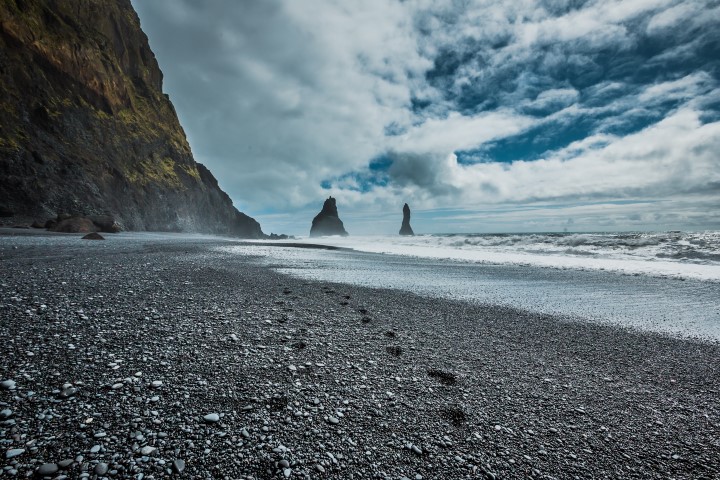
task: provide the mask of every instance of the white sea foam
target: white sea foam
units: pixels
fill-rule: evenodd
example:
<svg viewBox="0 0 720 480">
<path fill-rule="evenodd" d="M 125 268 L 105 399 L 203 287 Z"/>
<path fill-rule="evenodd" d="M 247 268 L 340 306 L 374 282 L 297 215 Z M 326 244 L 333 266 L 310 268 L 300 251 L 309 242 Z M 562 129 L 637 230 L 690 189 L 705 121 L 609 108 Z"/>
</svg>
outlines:
<svg viewBox="0 0 720 480">
<path fill-rule="evenodd" d="M 329 245 L 353 249 L 358 251 L 477 263 L 529 265 L 553 268 L 614 271 L 623 273 L 693 279 L 707 281 L 720 281 L 720 231 L 694 233 L 676 232 L 648 233 L 499 234 L 485 234 L 419 235 L 412 237 L 388 236 L 365 236 L 302 238 L 287 242 Z"/>
</svg>

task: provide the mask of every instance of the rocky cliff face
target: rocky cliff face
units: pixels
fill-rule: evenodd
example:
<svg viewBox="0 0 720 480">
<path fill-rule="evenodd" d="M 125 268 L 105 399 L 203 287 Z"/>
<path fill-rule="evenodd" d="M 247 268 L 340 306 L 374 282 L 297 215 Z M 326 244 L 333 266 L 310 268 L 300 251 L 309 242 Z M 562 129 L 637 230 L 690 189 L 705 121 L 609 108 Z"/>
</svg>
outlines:
<svg viewBox="0 0 720 480">
<path fill-rule="evenodd" d="M 321 211 L 313 219 L 310 234 L 311 237 L 339 235 L 346 236 L 349 234 L 345 231 L 343 223 L 339 218 L 335 197 L 329 197 L 324 203 Z"/>
<path fill-rule="evenodd" d="M 129 0 L 75 0 L 68 2 L 49 0 L 5 0 L 0 3 L 0 179 L 0 212 L 5 216 L 47 218 L 63 212 L 113 215 L 124 228 L 133 230 L 180 231 L 224 233 L 247 237 L 264 236 L 257 221 L 236 210 L 209 170 L 194 160 L 184 133 L 169 98 L 162 93 L 162 74 Z"/>
<path fill-rule="evenodd" d="M 411 214 L 410 209 L 407 203 L 405 203 L 403 209 L 403 219 L 399 233 L 401 235 L 406 235 L 410 236 L 415 235 L 410 225 L 410 220 Z"/>
</svg>

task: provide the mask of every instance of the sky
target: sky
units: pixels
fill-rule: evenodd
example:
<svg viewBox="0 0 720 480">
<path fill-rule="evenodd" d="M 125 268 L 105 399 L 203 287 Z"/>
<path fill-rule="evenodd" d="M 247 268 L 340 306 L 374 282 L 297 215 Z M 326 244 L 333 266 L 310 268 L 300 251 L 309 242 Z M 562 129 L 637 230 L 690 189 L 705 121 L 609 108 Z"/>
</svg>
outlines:
<svg viewBox="0 0 720 480">
<path fill-rule="evenodd" d="M 661 230 L 720 229 L 720 0 L 543 0 L 366 0 L 359 2 L 340 0 L 132 0 L 164 75 L 164 87 L 175 107 L 197 161 L 209 167 L 238 209 L 256 218 L 266 232 L 308 235 L 312 219 L 329 195 L 336 197 L 339 213 L 349 234 L 394 234 L 400 229 L 403 203 L 410 204 L 415 233 Z"/>
</svg>

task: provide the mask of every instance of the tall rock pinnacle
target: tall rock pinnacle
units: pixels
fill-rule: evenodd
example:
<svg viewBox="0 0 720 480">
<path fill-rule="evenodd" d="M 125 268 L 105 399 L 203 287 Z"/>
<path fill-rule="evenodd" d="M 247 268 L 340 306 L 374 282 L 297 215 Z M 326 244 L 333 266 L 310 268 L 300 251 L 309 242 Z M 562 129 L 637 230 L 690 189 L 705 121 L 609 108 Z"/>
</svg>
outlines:
<svg viewBox="0 0 720 480">
<path fill-rule="evenodd" d="M 401 228 L 399 234 L 402 235 L 407 235 L 411 236 L 415 234 L 414 233 L 410 225 L 410 220 L 411 214 L 410 209 L 407 203 L 405 203 L 403 209 L 403 219 Z"/>
<path fill-rule="evenodd" d="M 309 236 L 314 237 L 336 235 L 346 236 L 349 234 L 345 231 L 343 223 L 339 218 L 335 198 L 329 197 L 324 203 L 322 210 L 313 220 Z"/>
</svg>

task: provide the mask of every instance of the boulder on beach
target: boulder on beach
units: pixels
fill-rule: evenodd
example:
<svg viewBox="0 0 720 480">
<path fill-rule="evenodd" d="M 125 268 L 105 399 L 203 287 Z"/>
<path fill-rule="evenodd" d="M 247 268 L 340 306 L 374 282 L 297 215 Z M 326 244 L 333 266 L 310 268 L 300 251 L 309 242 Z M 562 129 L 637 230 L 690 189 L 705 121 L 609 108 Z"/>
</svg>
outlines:
<svg viewBox="0 0 720 480">
<path fill-rule="evenodd" d="M 96 232 L 92 232 L 82 237 L 82 239 L 89 240 L 106 240 L 103 236 Z"/>
<path fill-rule="evenodd" d="M 335 198 L 329 197 L 324 203 L 323 207 L 320 213 L 314 217 L 310 232 L 310 236 L 313 237 L 337 235 L 346 236 L 348 235 L 344 228 L 343 222 L 339 218 Z"/>
<path fill-rule="evenodd" d="M 410 220 L 411 214 L 410 209 L 407 203 L 405 203 L 403 209 L 403 219 L 400 231 L 399 232 L 400 235 L 406 235 L 410 236 L 415 235 L 410 225 Z"/>
</svg>

